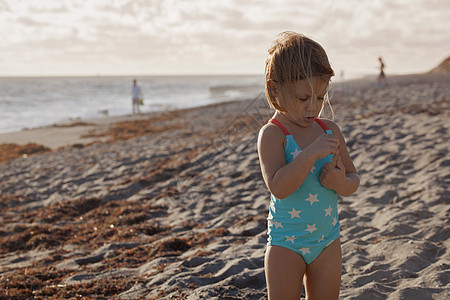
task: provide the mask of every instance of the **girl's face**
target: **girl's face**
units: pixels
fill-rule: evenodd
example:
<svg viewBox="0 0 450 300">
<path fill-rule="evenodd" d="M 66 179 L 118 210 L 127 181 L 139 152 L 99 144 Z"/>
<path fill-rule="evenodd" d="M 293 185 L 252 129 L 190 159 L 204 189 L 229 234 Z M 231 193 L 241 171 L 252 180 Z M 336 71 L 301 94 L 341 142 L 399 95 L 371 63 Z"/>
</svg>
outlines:
<svg viewBox="0 0 450 300">
<path fill-rule="evenodd" d="M 318 77 L 314 77 L 309 79 L 301 80 L 283 84 L 277 88 L 276 97 L 280 104 L 286 111 L 281 113 L 291 121 L 302 127 L 307 127 L 314 122 L 314 119 L 318 117 L 324 105 L 324 98 L 328 90 L 328 81 Z"/>
</svg>

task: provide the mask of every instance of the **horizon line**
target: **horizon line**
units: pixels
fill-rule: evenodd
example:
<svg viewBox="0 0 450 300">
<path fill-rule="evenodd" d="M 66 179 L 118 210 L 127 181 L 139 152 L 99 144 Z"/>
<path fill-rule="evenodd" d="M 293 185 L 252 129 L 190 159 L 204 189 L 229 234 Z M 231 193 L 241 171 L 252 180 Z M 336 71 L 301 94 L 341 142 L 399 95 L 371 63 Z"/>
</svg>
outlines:
<svg viewBox="0 0 450 300">
<path fill-rule="evenodd" d="M 9 74 L 11 75 L 4 74 L 0 74 L 0 78 L 48 78 L 81 77 L 170 77 L 181 76 L 179 77 L 188 76 L 263 76 L 265 73 L 200 73 L 196 74 L 190 73 L 175 73 L 171 74 L 45 74 L 41 75 L 29 74 Z"/>
</svg>

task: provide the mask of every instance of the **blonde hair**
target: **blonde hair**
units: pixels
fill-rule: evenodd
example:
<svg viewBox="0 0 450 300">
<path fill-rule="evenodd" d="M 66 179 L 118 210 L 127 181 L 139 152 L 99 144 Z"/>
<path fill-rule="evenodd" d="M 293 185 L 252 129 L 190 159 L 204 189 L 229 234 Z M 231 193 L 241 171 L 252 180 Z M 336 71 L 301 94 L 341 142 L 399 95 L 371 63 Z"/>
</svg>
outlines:
<svg viewBox="0 0 450 300">
<path fill-rule="evenodd" d="M 271 93 L 271 88 L 269 83 L 274 83 L 279 85 L 300 80 L 310 79 L 313 77 L 319 77 L 329 81 L 334 74 L 325 51 L 321 45 L 313 40 L 301 34 L 290 31 L 280 33 L 268 51 L 269 53 L 266 60 L 265 73 L 265 87 L 267 99 L 271 107 L 280 111 L 285 111 Z"/>
</svg>

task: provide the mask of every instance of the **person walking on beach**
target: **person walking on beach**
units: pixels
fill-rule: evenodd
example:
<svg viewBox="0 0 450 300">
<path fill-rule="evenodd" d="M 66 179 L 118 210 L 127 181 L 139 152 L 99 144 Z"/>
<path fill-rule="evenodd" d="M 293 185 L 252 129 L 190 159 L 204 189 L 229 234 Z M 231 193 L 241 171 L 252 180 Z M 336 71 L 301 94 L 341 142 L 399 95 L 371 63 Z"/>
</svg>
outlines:
<svg viewBox="0 0 450 300">
<path fill-rule="evenodd" d="M 137 84 L 137 80 L 135 79 L 133 80 L 132 93 L 132 112 L 133 114 L 140 113 L 140 105 L 144 104 L 143 103 L 143 93 L 141 87 Z"/>
<path fill-rule="evenodd" d="M 386 76 L 384 72 L 385 65 L 383 61 L 381 55 L 378 59 L 380 64 L 380 72 L 378 78 L 378 83 L 379 87 L 384 87 L 382 86 L 386 85 Z"/>
<path fill-rule="evenodd" d="M 339 299 L 342 259 L 337 205 L 338 195 L 345 196 L 352 194 L 357 190 L 360 180 L 347 149 L 344 138 L 337 124 L 330 120 L 318 118 L 328 98 L 329 81 L 334 74 L 325 51 L 318 43 L 303 35 L 293 32 L 282 32 L 269 50 L 265 68 L 265 85 L 268 102 L 275 111 L 273 117 L 260 130 L 258 140 L 258 152 L 263 179 L 271 194 L 268 218 L 268 244 L 265 255 L 265 271 L 269 300 L 300 299 L 303 280 L 305 278 L 306 299 Z"/>
</svg>

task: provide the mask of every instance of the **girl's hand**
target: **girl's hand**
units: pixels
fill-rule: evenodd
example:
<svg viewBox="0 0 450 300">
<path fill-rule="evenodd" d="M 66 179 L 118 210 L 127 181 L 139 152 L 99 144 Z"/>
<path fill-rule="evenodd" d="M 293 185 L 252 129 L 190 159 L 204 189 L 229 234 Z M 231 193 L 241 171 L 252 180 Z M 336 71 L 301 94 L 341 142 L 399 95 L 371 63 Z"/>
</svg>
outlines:
<svg viewBox="0 0 450 300">
<path fill-rule="evenodd" d="M 339 140 L 335 135 L 331 134 L 324 134 L 320 136 L 309 146 L 314 153 L 316 157 L 316 159 L 320 159 L 330 154 L 339 155 Z"/>
<path fill-rule="evenodd" d="M 330 163 L 326 163 L 322 169 L 322 171 L 319 177 L 319 180 L 323 186 L 329 189 L 335 190 L 337 192 L 338 188 L 345 185 L 346 175 L 346 171 L 344 166 L 341 160 L 340 155 L 337 160 L 337 166 L 335 167 Z"/>
</svg>

